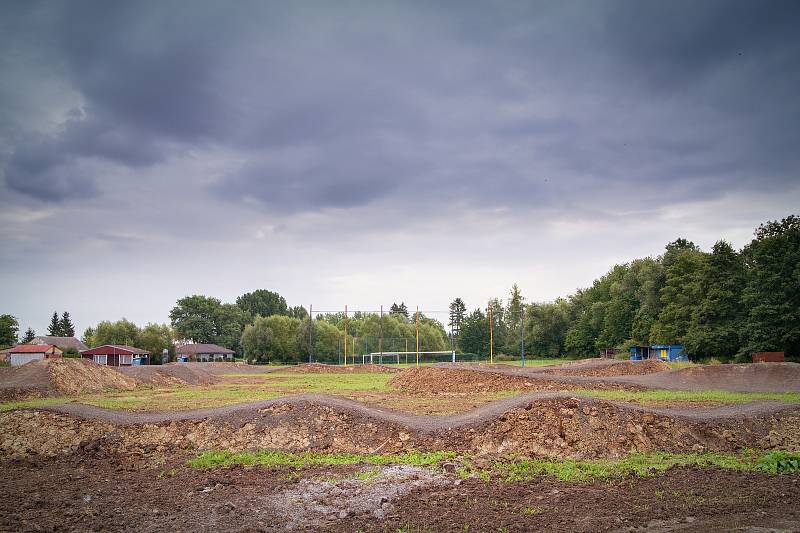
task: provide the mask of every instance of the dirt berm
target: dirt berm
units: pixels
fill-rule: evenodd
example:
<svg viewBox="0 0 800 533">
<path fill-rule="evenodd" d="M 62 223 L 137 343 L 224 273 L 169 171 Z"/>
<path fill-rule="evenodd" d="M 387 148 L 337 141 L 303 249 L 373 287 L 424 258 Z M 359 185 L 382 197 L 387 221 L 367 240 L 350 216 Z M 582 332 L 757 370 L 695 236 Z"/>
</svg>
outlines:
<svg viewBox="0 0 800 533">
<path fill-rule="evenodd" d="M 440 393 L 463 393 L 494 392 L 514 390 L 525 391 L 552 391 L 581 388 L 608 390 L 642 390 L 646 388 L 633 383 L 617 383 L 576 376 L 562 376 L 539 373 L 524 374 L 512 372 L 496 372 L 491 369 L 471 369 L 463 367 L 420 367 L 408 369 L 396 375 L 389 381 L 390 385 L 400 389 L 415 392 Z"/>
<path fill-rule="evenodd" d="M 630 361 L 607 359 L 588 359 L 583 361 L 550 367 L 543 367 L 541 374 L 550 374 L 601 377 L 631 375 L 643 375 L 669 371 L 671 367 L 664 362 L 656 360 Z"/>
<path fill-rule="evenodd" d="M 185 384 L 194 385 L 207 385 L 219 382 L 219 378 L 213 373 L 207 371 L 200 365 L 181 363 L 171 363 L 164 365 L 142 366 L 118 367 L 118 371 L 124 374 L 135 378 L 144 384 L 159 386 L 165 386 Z"/>
<path fill-rule="evenodd" d="M 448 450 L 493 455 L 516 454 L 530 456 L 588 458 L 621 456 L 633 451 L 733 451 L 750 448 L 800 450 L 800 404 L 759 403 L 700 410 L 647 409 L 629 404 L 560 394 L 529 394 L 495 402 L 469 412 L 445 417 L 416 416 L 369 406 L 334 396 L 304 395 L 214 409 L 171 413 L 136 413 L 108 410 L 81 404 L 68 404 L 35 410 L 20 410 L 0 413 L 0 457 L 49 456 L 84 451 L 141 455 L 168 454 L 180 450 L 226 449 L 231 450 L 261 449 L 361 453 L 393 453 L 415 450 Z"/>
<path fill-rule="evenodd" d="M 383 365 L 371 364 L 347 365 L 349 366 L 315 363 L 306 363 L 298 365 L 281 368 L 280 372 L 313 373 L 391 373 L 398 372 L 399 369 L 394 368 Z"/>
<path fill-rule="evenodd" d="M 99 392 L 110 389 L 133 390 L 137 385 L 137 380 L 132 377 L 126 376 L 109 367 L 100 365 L 81 359 L 68 359 L 64 358 L 36 361 L 4 371 L 0 379 L 0 400 L 5 401 L 27 397 L 46 396 L 60 396 Z"/>
</svg>

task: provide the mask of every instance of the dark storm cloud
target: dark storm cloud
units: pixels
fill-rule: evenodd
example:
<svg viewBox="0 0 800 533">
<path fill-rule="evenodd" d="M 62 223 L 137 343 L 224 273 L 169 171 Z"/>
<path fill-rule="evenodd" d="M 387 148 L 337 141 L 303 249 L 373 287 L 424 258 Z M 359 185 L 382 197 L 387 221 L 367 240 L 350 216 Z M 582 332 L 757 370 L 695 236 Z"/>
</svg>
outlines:
<svg viewBox="0 0 800 533">
<path fill-rule="evenodd" d="M 546 204 L 580 206 L 603 197 L 599 182 L 629 188 L 641 198 L 673 202 L 718 195 L 722 179 L 732 189 L 791 183 L 798 167 L 800 47 L 793 31 L 799 24 L 797 2 L 645 2 L 573 4 L 520 2 L 454 4 L 447 8 L 421 4 L 349 4 L 332 9 L 327 3 L 272 5 L 261 3 L 136 2 L 18 3 L 7 9 L 6 43 L 19 36 L 21 53 L 48 59 L 80 97 L 80 111 L 51 131 L 6 139 L 9 154 L 2 164 L 7 187 L 30 196 L 58 200 L 116 191 L 96 165 L 98 161 L 132 171 L 155 166 L 189 154 L 222 150 L 238 161 L 219 173 L 207 193 L 237 202 L 244 198 L 282 212 L 366 206 L 382 200 L 402 204 L 424 189 L 417 202 L 523 208 Z M 164 177 L 191 185 L 194 178 L 178 174 Z"/>
</svg>

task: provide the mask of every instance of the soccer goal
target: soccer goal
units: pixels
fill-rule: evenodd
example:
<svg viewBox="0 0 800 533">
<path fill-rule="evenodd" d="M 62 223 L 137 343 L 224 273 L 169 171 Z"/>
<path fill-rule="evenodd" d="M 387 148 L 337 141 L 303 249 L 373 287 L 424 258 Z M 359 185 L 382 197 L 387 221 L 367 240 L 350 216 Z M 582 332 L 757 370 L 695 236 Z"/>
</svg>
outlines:
<svg viewBox="0 0 800 533">
<path fill-rule="evenodd" d="M 415 363 L 418 353 L 420 362 L 455 362 L 455 351 L 422 351 L 418 352 L 412 351 L 385 351 L 383 352 L 375 352 L 362 354 L 362 364 L 388 364 Z"/>
</svg>

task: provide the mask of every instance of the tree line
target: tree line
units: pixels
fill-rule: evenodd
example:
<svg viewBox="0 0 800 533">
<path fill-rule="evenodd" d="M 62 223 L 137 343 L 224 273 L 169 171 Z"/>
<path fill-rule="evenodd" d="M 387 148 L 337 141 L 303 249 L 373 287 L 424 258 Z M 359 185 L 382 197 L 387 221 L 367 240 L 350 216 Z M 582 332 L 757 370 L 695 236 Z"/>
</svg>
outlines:
<svg viewBox="0 0 800 533">
<path fill-rule="evenodd" d="M 523 304 L 519 289 L 514 285 L 506 306 L 498 299 L 491 300 L 486 308 L 476 309 L 468 314 L 462 301 L 456 298 L 450 306 L 450 326 L 460 350 L 482 354 L 489 352 L 489 312 L 491 308 L 495 352 L 519 356 L 523 335 L 527 353 L 547 357 L 590 356 L 605 348 L 627 349 L 635 345 L 682 344 L 693 358 L 747 359 L 755 351 L 784 351 L 788 357 L 800 358 L 800 217 L 790 216 L 779 221 L 771 221 L 757 227 L 751 242 L 738 251 L 721 239 L 707 253 L 690 241 L 681 238 L 667 244 L 664 253 L 656 258 L 648 257 L 615 266 L 591 285 L 555 302 Z"/>
</svg>

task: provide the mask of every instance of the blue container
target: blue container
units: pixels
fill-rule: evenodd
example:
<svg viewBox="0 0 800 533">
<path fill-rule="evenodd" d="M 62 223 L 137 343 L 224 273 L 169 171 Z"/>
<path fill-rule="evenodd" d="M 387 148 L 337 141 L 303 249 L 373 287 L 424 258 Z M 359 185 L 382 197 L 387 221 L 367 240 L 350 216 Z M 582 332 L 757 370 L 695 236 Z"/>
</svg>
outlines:
<svg viewBox="0 0 800 533">
<path fill-rule="evenodd" d="M 132 365 L 135 366 L 140 366 L 144 364 L 143 359 L 144 358 L 139 357 L 135 357 L 133 358 L 132 359 Z"/>
<path fill-rule="evenodd" d="M 178 362 L 184 363 L 189 362 L 189 360 L 188 356 L 181 356 L 177 358 Z"/>
</svg>

